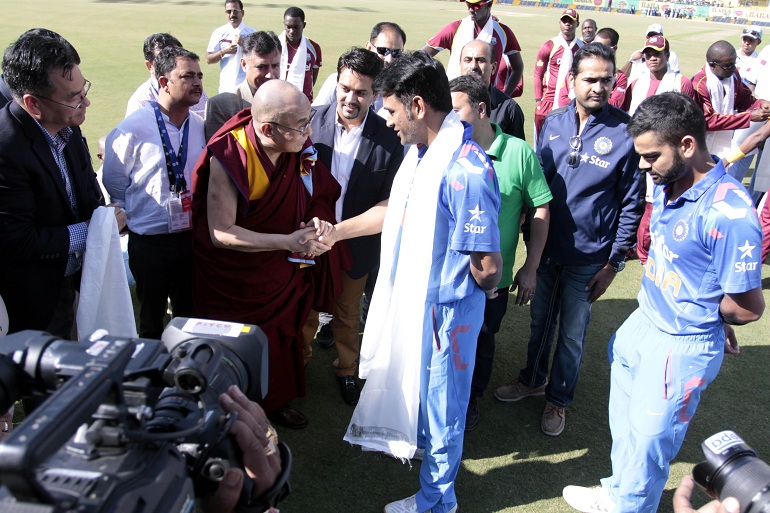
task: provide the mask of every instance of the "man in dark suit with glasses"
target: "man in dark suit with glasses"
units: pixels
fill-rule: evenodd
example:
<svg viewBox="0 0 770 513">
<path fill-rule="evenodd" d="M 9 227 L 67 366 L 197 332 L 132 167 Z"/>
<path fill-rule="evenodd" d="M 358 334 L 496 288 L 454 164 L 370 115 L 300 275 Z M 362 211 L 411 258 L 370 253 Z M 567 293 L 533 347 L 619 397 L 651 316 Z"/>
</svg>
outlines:
<svg viewBox="0 0 770 513">
<path fill-rule="evenodd" d="M 79 285 L 89 221 L 95 208 L 104 203 L 79 126 L 85 121 L 90 83 L 79 70 L 80 59 L 76 50 L 58 34 L 41 28 L 24 34 L 6 50 L 2 63 L 3 77 L 13 98 L 0 111 L 0 292 L 8 308 L 10 333 L 27 329 L 45 330 L 58 336 L 69 338 L 73 335 L 74 303 Z M 116 209 L 119 230 L 124 226 L 125 214 Z"/>
<path fill-rule="evenodd" d="M 500 401 L 513 402 L 531 396 L 547 396 L 540 429 L 547 435 L 558 436 L 565 428 L 565 410 L 572 402 L 576 388 L 592 303 L 606 291 L 617 273 L 623 270 L 626 255 L 633 244 L 640 215 L 641 176 L 637 171 L 639 159 L 626 132 L 627 114 L 608 104 L 616 70 L 613 50 L 603 44 L 589 44 L 575 54 L 568 79 L 576 97 L 566 106 L 551 112 L 545 119 L 537 147 L 537 153 L 553 195 L 550 205 L 551 223 L 537 276 L 537 284 L 531 308 L 532 324 L 526 365 L 511 384 L 498 388 L 494 396 Z M 549 369 L 549 358 L 558 320 L 558 334 L 553 363 Z"/>
</svg>

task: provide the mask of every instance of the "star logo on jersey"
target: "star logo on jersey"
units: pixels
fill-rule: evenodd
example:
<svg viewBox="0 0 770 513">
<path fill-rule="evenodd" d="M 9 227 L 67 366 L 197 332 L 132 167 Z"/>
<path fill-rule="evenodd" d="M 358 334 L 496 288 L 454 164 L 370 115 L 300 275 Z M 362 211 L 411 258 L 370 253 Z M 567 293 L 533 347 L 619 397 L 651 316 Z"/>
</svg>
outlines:
<svg viewBox="0 0 770 513">
<path fill-rule="evenodd" d="M 471 210 L 468 211 L 472 216 L 469 221 L 473 221 L 475 220 L 480 221 L 481 219 L 480 220 L 481 215 L 486 212 L 479 209 L 479 205 L 477 204 L 475 208 Z"/>
<path fill-rule="evenodd" d="M 748 257 L 753 258 L 752 250 L 757 246 L 750 245 L 748 240 L 747 239 L 743 246 L 736 248 L 742 252 L 741 257 L 741 259 L 744 259 Z"/>
<path fill-rule="evenodd" d="M 581 162 L 587 162 L 589 156 L 587 152 L 580 156 L 581 160 Z"/>
<path fill-rule="evenodd" d="M 612 149 L 613 145 L 611 140 L 608 137 L 604 136 L 597 139 L 594 143 L 594 150 L 601 155 L 605 155 L 609 153 Z"/>
</svg>

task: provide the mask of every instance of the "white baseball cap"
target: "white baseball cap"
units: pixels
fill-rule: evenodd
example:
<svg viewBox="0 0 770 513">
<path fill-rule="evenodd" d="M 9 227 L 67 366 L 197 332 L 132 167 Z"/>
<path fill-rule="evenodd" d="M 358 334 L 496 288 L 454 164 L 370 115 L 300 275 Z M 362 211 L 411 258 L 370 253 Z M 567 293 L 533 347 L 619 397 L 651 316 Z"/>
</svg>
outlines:
<svg viewBox="0 0 770 513">
<path fill-rule="evenodd" d="M 647 29 L 646 34 L 645 32 L 646 37 L 650 37 L 651 33 L 664 35 L 663 34 L 663 29 L 661 24 L 651 24 Z"/>
</svg>

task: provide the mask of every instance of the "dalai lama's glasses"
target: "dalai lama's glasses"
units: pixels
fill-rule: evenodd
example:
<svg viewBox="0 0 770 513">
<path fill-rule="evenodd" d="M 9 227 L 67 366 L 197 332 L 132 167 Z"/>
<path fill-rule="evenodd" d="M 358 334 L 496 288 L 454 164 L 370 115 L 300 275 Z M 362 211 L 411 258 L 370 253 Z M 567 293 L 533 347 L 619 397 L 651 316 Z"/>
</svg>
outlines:
<svg viewBox="0 0 770 513">
<path fill-rule="evenodd" d="M 579 135 L 570 136 L 569 143 L 570 146 L 573 151 L 568 155 L 567 159 L 567 163 L 570 168 L 577 168 L 580 158 L 580 152 L 582 148 L 582 141 Z"/>
<path fill-rule="evenodd" d="M 278 123 L 274 121 L 265 121 L 266 123 L 270 123 L 283 128 L 297 132 L 301 135 L 305 135 L 307 131 L 310 126 L 312 121 L 316 114 L 317 110 L 312 108 L 307 122 L 299 129 L 286 126 Z"/>
</svg>

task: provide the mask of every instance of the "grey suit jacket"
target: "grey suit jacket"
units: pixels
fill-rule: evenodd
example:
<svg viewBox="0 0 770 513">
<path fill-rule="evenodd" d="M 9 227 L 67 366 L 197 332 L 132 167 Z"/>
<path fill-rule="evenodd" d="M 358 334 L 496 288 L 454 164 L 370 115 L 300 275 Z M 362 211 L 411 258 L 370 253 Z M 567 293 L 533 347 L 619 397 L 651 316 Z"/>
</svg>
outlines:
<svg viewBox="0 0 770 513">
<path fill-rule="evenodd" d="M 343 204 L 342 219 L 348 219 L 364 212 L 381 201 L 389 198 L 392 181 L 403 159 L 404 151 L 396 132 L 387 126 L 385 120 L 370 110 L 363 128 L 362 137 L 351 172 Z M 318 111 L 311 124 L 313 132 L 311 138 L 318 153 L 318 158 L 332 171 L 334 132 L 336 128 L 336 103 L 317 107 Z M 352 239 L 347 241 L 354 260 L 353 266 L 348 272 L 351 278 L 358 279 L 370 272 L 378 264 L 380 249 L 380 234 Z"/>
<path fill-rule="evenodd" d="M 204 129 L 206 141 L 209 141 L 214 134 L 232 117 L 240 111 L 246 108 L 250 108 L 254 98 L 249 85 L 246 80 L 238 86 L 227 92 L 221 93 L 209 99 L 206 106 L 204 121 Z"/>
</svg>

